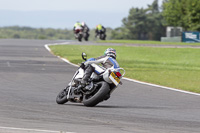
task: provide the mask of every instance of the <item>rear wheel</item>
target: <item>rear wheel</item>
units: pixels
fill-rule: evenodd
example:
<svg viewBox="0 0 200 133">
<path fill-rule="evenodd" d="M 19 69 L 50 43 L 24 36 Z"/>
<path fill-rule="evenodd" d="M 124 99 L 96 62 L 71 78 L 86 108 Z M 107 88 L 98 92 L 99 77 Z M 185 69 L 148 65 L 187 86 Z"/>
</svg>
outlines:
<svg viewBox="0 0 200 133">
<path fill-rule="evenodd" d="M 92 107 L 103 101 L 109 92 L 110 91 L 110 87 L 109 87 L 108 83 L 104 82 L 101 82 L 97 83 L 97 86 L 95 90 L 92 94 L 86 95 L 85 95 L 83 99 L 83 103 L 85 106 Z"/>
<path fill-rule="evenodd" d="M 59 104 L 63 104 L 67 102 L 68 102 L 67 95 L 68 95 L 69 85 L 67 88 L 62 90 L 58 95 L 56 98 L 56 102 Z"/>
</svg>

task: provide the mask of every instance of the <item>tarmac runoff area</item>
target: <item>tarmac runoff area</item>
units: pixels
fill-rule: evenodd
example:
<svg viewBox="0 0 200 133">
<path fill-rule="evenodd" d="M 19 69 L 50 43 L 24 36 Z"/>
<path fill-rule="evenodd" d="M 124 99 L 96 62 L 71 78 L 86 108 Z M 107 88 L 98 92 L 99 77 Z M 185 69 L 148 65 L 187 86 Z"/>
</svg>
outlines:
<svg viewBox="0 0 200 133">
<path fill-rule="evenodd" d="M 0 39 L 0 82 L 1 86 L 0 101 L 0 133 L 68 133 L 72 132 L 77 133 L 100 133 L 104 132 L 109 133 L 199 133 L 200 129 L 200 117 L 199 113 L 200 107 L 198 94 L 190 94 L 178 91 L 144 83 L 122 79 L 123 85 L 118 87 L 112 95 L 110 99 L 99 104 L 93 108 L 89 108 L 85 107 L 81 104 L 66 103 L 65 105 L 59 105 L 55 103 L 55 98 L 58 93 L 71 79 L 74 73 L 77 68 L 59 59 L 47 51 L 44 47 L 45 44 L 62 43 L 64 41 L 32 40 L 8 39 Z M 73 45 L 80 43 L 68 41 L 67 43 Z"/>
</svg>

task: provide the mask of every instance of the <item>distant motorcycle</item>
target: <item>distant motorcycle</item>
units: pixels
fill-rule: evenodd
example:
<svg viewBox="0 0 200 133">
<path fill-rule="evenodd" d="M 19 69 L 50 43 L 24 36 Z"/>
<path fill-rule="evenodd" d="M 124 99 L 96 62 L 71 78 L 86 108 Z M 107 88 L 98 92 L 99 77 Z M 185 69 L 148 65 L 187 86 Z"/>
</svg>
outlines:
<svg viewBox="0 0 200 133">
<path fill-rule="evenodd" d="M 75 32 L 75 38 L 79 40 L 77 41 L 80 41 L 81 42 L 83 37 L 83 33 L 82 29 L 76 29 Z"/>
<path fill-rule="evenodd" d="M 81 83 L 84 73 L 84 69 L 80 67 L 79 67 L 77 71 L 75 73 L 71 81 L 67 86 L 67 87 L 60 92 L 57 96 L 56 101 L 59 104 L 63 104 L 69 101 L 71 102 L 78 103 L 82 103 L 86 106 L 91 107 L 95 106 L 99 103 L 110 98 L 111 93 L 116 89 L 119 84 L 122 84 L 121 79 L 124 75 L 125 74 L 125 70 L 122 68 L 112 68 L 105 70 L 99 75 L 94 72 L 89 79 L 89 81 L 87 85 L 82 89 L 81 90 L 77 90 L 78 87 Z M 86 62 L 87 58 L 87 55 L 84 53 L 82 53 L 82 57 Z M 123 75 L 121 74 L 120 70 L 124 70 Z"/>
</svg>

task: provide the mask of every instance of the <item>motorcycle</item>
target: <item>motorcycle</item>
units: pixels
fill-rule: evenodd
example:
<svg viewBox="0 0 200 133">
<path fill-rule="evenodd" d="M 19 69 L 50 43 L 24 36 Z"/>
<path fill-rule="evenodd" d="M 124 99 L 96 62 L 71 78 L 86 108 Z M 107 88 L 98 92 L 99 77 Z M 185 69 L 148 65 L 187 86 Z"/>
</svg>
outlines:
<svg viewBox="0 0 200 133">
<path fill-rule="evenodd" d="M 79 40 L 81 42 L 83 37 L 83 33 L 82 29 L 76 29 L 75 32 L 75 38 Z"/>
<path fill-rule="evenodd" d="M 103 70 L 102 68 L 102 72 L 100 74 L 96 74 L 94 71 L 88 81 L 87 85 L 85 87 L 78 91 L 78 87 L 81 83 L 81 81 L 84 75 L 84 69 L 80 66 L 75 73 L 71 81 L 67 86 L 67 87 L 60 92 L 57 96 L 56 98 L 56 102 L 59 104 L 64 104 L 69 101 L 75 103 L 84 103 L 82 104 L 88 107 L 92 107 L 95 106 L 101 102 L 102 102 L 109 99 L 111 94 L 117 87 L 120 83 L 122 86 L 122 84 L 121 80 L 125 73 L 125 70 L 122 68 L 115 68 L 113 67 L 106 70 Z M 92 60 L 92 58 L 87 60 L 87 55 L 84 53 L 82 53 L 82 59 L 86 61 L 91 60 Z M 123 74 L 121 74 L 120 70 L 123 70 Z M 92 64 L 95 65 L 97 64 Z"/>
</svg>

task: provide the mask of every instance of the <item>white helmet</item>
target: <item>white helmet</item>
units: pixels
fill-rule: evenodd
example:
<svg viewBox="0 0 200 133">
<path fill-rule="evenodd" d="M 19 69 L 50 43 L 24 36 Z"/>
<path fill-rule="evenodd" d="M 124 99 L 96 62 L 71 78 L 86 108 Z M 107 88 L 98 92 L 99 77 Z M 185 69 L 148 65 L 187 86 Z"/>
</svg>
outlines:
<svg viewBox="0 0 200 133">
<path fill-rule="evenodd" d="M 109 56 L 115 59 L 116 59 L 116 50 L 112 48 L 109 48 L 105 50 L 104 55 Z"/>
<path fill-rule="evenodd" d="M 82 22 L 82 26 L 85 26 L 85 22 Z"/>
</svg>

